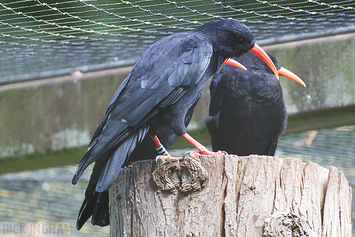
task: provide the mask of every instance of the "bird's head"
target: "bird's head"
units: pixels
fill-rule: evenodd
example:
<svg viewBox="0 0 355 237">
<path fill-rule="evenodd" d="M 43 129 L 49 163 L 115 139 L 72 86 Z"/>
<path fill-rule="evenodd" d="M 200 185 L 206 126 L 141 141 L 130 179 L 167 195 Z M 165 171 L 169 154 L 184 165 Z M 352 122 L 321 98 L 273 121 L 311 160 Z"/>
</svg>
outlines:
<svg viewBox="0 0 355 237">
<path fill-rule="evenodd" d="M 225 59 L 235 57 L 239 57 L 245 53 L 249 51 L 256 55 L 264 61 L 271 69 L 278 78 L 278 75 L 276 67 L 268 56 L 255 42 L 254 37 L 250 29 L 245 25 L 241 22 L 231 19 L 227 19 L 229 20 L 214 21 L 206 23 L 195 30 L 204 35 L 212 43 L 214 51 Z M 229 61 L 231 65 L 238 66 Z"/>
<path fill-rule="evenodd" d="M 196 31 L 205 35 L 209 39 L 212 44 L 215 51 L 219 54 L 226 58 L 238 57 L 245 53 L 249 50 L 254 47 L 255 42 L 254 37 L 252 33 L 249 28 L 239 21 L 233 20 L 227 19 L 229 20 L 214 21 L 208 22 L 196 29 Z"/>
<path fill-rule="evenodd" d="M 259 70 L 270 73 L 273 73 L 268 65 L 263 62 L 260 58 L 250 52 L 249 52 L 245 54 L 244 54 L 238 58 L 233 59 L 238 61 L 237 62 L 246 67 L 248 68 L 243 70 Z M 297 75 L 285 68 L 279 65 L 276 59 L 271 53 L 267 52 L 266 52 L 269 57 L 275 66 L 279 74 L 293 80 L 306 87 L 306 85 Z"/>
</svg>

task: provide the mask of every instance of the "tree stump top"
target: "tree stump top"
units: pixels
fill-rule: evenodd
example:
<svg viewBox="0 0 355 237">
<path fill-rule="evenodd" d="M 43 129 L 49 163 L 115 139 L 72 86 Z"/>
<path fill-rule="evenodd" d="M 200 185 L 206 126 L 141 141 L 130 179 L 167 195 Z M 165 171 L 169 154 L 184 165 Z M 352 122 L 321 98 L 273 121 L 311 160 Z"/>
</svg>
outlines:
<svg viewBox="0 0 355 237">
<path fill-rule="evenodd" d="M 111 236 L 267 236 L 351 236 L 351 189 L 343 173 L 333 166 L 328 170 L 312 162 L 305 163 L 296 159 L 281 159 L 277 157 L 251 155 L 247 157 L 240 157 L 233 155 L 218 155 L 183 159 L 176 158 L 161 160 L 157 164 L 152 160 L 137 162 L 132 166 L 122 169 L 116 182 L 110 190 L 110 208 Z"/>
</svg>

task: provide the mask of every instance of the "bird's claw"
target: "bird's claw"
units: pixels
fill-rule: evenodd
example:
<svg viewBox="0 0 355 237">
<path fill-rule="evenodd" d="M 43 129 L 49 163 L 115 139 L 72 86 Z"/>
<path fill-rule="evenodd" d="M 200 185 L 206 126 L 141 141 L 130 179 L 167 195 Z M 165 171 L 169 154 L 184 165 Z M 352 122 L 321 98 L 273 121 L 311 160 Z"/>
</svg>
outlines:
<svg viewBox="0 0 355 237">
<path fill-rule="evenodd" d="M 191 155 L 189 155 L 193 152 L 191 151 L 186 151 L 183 155 L 183 159 L 184 161 L 186 157 L 191 157 Z"/>
<path fill-rule="evenodd" d="M 166 155 L 160 155 L 156 156 L 156 160 L 155 158 L 156 164 L 158 164 L 158 160 L 160 159 L 164 159 L 163 160 L 167 158 L 172 158 L 168 152 Z"/>
<path fill-rule="evenodd" d="M 158 157 L 157 155 L 155 159 L 156 163 L 157 165 L 158 163 L 159 158 L 160 160 L 160 155 L 158 155 Z"/>
<path fill-rule="evenodd" d="M 230 155 L 225 151 L 219 151 L 216 153 L 220 153 L 224 155 Z"/>
</svg>

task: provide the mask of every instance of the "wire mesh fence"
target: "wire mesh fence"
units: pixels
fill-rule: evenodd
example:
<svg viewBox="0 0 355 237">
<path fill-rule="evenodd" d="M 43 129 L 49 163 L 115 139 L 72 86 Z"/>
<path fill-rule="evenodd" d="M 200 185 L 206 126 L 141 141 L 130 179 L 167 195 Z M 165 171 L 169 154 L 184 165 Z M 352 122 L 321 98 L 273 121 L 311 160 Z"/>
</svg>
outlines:
<svg viewBox="0 0 355 237">
<path fill-rule="evenodd" d="M 0 4 L 0 77 L 0 83 L 7 83 L 20 80 L 64 74 L 78 70 L 85 71 L 114 67 L 133 63 L 143 51 L 160 38 L 177 32 L 193 30 L 208 21 L 232 18 L 244 22 L 253 32 L 259 44 L 265 44 L 337 33 L 350 32 L 355 30 L 355 2 L 351 0 L 335 1 L 319 1 L 315 0 L 295 1 L 280 0 L 276 1 L 248 0 L 231 1 L 201 0 L 194 1 L 178 0 L 151 1 L 141 0 L 23 0 L 2 0 Z"/>
</svg>

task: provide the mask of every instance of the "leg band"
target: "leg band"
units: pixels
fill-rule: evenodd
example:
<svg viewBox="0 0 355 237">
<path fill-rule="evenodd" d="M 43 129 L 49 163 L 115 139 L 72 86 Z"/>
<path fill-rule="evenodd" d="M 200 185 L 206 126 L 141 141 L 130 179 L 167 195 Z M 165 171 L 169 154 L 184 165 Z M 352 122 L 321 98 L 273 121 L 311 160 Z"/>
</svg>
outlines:
<svg viewBox="0 0 355 237">
<path fill-rule="evenodd" d="M 156 151 L 157 151 L 159 155 L 167 155 L 168 153 L 164 146 L 162 145 L 158 146 L 160 147 L 156 147 Z"/>
</svg>

